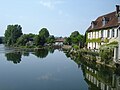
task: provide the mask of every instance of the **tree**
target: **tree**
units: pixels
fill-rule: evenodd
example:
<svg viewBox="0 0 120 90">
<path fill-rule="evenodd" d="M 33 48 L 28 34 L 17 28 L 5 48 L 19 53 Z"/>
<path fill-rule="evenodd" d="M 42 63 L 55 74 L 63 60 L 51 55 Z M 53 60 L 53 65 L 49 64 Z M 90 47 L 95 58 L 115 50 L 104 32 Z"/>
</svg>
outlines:
<svg viewBox="0 0 120 90">
<path fill-rule="evenodd" d="M 22 36 L 18 38 L 17 43 L 17 45 L 24 46 L 25 46 L 28 41 L 28 35 L 25 34 L 23 35 Z"/>
<path fill-rule="evenodd" d="M 41 37 L 48 38 L 49 36 L 49 32 L 46 28 L 42 28 L 39 32 L 39 36 Z"/>
<path fill-rule="evenodd" d="M 17 41 L 17 45 L 25 46 L 27 42 L 28 42 L 32 39 L 33 40 L 35 36 L 36 35 L 29 33 L 31 34 L 25 34 L 20 36 L 22 37 L 19 37 Z"/>
<path fill-rule="evenodd" d="M 42 28 L 39 32 L 39 36 L 38 34 L 34 39 L 36 47 L 37 46 L 42 45 L 40 46 L 44 46 L 45 42 L 46 43 L 49 36 L 49 32 L 46 28 Z"/>
<path fill-rule="evenodd" d="M 73 31 L 75 32 L 72 32 L 70 36 L 71 42 L 71 43 L 76 44 L 82 44 L 83 46 L 84 40 L 84 36 L 78 33 L 80 32 L 76 31 Z"/>
<path fill-rule="evenodd" d="M 5 43 L 8 45 L 14 45 L 19 37 L 23 34 L 22 31 L 22 27 L 21 26 L 16 24 L 17 25 L 9 25 L 7 26 L 7 30 L 5 32 Z"/>
<path fill-rule="evenodd" d="M 71 38 L 76 37 L 80 34 L 79 33 L 78 31 L 73 31 L 75 32 L 72 32 L 70 36 Z"/>
<path fill-rule="evenodd" d="M 67 38 L 65 38 L 65 42 L 64 43 L 68 45 L 71 45 L 72 43 L 71 38 L 69 37 Z"/>
<path fill-rule="evenodd" d="M 40 41 L 39 36 L 40 35 L 36 35 L 34 38 L 34 42 L 36 46 L 38 46 Z"/>
<path fill-rule="evenodd" d="M 47 42 L 49 44 L 51 44 L 55 42 L 55 38 L 52 34 L 52 36 L 48 37 Z"/>
</svg>

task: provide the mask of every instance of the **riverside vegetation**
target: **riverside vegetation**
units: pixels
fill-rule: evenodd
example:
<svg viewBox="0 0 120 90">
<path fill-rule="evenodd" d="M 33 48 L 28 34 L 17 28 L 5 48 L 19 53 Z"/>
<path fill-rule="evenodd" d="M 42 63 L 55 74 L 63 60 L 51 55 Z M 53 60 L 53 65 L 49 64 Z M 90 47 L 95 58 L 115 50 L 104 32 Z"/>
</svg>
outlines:
<svg viewBox="0 0 120 90">
<path fill-rule="evenodd" d="M 23 34 L 22 29 L 22 27 L 21 26 L 16 24 L 17 25 L 8 25 L 4 35 L 5 35 L 5 45 L 14 47 L 31 48 L 36 48 L 34 47 L 41 48 L 45 46 L 45 45 L 49 45 L 49 46 L 54 44 L 55 43 L 55 39 L 54 35 L 50 35 L 49 30 L 48 32 L 47 28 L 42 28 L 37 35 L 35 34 L 30 33 L 28 34 Z M 71 33 L 70 37 L 66 37 L 64 38 L 65 40 L 64 44 L 69 45 L 77 45 L 81 44 L 83 47 L 84 43 L 84 36 L 78 33 L 80 32 L 77 31 L 75 31 Z"/>
<path fill-rule="evenodd" d="M 55 39 L 54 35 L 50 35 L 49 30 L 48 32 L 47 28 L 42 28 L 39 32 L 38 34 L 33 34 L 31 33 L 27 34 L 23 34 L 22 29 L 22 27 L 21 26 L 16 24 L 17 25 L 9 25 L 7 26 L 7 30 L 5 32 L 4 42 L 6 46 L 22 49 L 36 49 L 34 48 L 38 49 L 43 48 L 41 49 L 51 46 L 53 46 L 55 42 L 56 37 Z M 99 52 L 92 51 L 84 48 L 83 50 L 83 47 L 85 47 L 86 40 L 86 36 L 82 35 L 77 31 L 74 31 L 74 33 L 73 31 L 69 37 L 65 37 L 64 45 L 68 45 L 72 47 L 68 49 L 67 50 L 67 56 L 68 54 L 72 54 L 72 56 L 75 56 L 71 58 L 78 57 L 80 56 L 82 59 L 83 57 L 87 60 L 91 62 L 102 63 L 100 64 L 106 65 L 110 67 L 114 67 L 115 65 L 115 63 L 113 61 L 113 48 L 109 47 L 110 46 L 116 46 L 112 44 L 116 44 L 117 43 L 112 43 L 108 45 L 107 46 L 106 44 L 107 48 L 100 48 Z M 0 40 L 1 42 L 3 41 L 1 40 Z M 103 45 L 102 47 L 104 47 Z"/>
</svg>

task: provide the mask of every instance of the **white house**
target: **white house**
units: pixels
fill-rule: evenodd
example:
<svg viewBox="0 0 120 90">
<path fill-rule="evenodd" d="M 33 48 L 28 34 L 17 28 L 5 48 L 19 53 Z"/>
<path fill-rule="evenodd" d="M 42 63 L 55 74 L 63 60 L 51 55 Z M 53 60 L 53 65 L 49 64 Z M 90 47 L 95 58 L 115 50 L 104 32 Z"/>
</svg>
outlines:
<svg viewBox="0 0 120 90">
<path fill-rule="evenodd" d="M 120 23 L 120 5 L 116 5 L 116 11 L 109 13 L 99 17 L 94 21 L 92 21 L 90 27 L 87 29 L 86 33 L 87 37 L 86 40 L 87 44 L 87 48 L 92 49 L 99 49 L 101 45 L 105 44 L 108 43 L 106 44 L 113 42 L 118 42 L 120 41 L 119 39 Z"/>
</svg>

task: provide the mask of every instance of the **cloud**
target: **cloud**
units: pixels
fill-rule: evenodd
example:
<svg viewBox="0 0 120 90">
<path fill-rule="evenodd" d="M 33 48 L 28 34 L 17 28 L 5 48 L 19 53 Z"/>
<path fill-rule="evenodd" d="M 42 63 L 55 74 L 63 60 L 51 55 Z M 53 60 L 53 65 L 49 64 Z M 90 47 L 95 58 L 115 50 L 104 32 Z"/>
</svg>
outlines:
<svg viewBox="0 0 120 90">
<path fill-rule="evenodd" d="M 64 1 L 60 0 L 42 0 L 38 2 L 40 3 L 38 4 L 42 4 L 41 5 L 50 9 L 54 9 L 56 5 L 64 3 Z"/>
<path fill-rule="evenodd" d="M 37 80 L 41 80 L 40 81 L 42 80 L 47 81 L 49 80 L 54 81 L 60 81 L 62 80 L 56 77 L 52 74 L 48 73 L 49 74 L 40 75 L 42 76 L 37 77 Z"/>
</svg>

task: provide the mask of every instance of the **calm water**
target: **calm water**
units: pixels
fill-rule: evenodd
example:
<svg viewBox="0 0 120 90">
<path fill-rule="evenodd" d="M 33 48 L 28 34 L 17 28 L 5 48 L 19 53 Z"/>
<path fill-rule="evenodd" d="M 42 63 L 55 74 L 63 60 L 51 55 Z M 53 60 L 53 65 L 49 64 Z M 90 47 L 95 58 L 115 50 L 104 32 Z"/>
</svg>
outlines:
<svg viewBox="0 0 120 90">
<path fill-rule="evenodd" d="M 115 72 L 111 70 L 105 68 L 105 67 L 93 65 L 81 61 L 80 63 L 80 58 L 76 58 L 75 60 L 71 60 L 70 56 L 68 59 L 67 56 L 62 51 L 50 49 L 51 50 L 43 50 L 35 52 L 20 52 L 12 50 L 10 50 L 2 45 L 0 45 L 0 90 L 112 90 L 112 89 L 116 90 L 120 90 L 120 79 L 119 75 L 115 74 Z"/>
<path fill-rule="evenodd" d="M 0 90 L 87 90 L 88 86 L 84 79 L 82 71 L 80 70 L 75 62 L 67 58 L 64 53 L 57 50 L 51 53 L 47 51 L 43 52 L 35 53 L 24 53 L 22 56 L 20 52 L 15 52 L 7 50 L 7 52 L 5 52 L 3 45 L 0 45 L 0 85 Z"/>
</svg>

